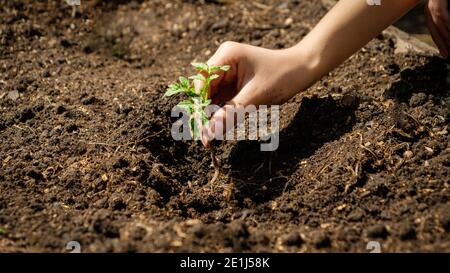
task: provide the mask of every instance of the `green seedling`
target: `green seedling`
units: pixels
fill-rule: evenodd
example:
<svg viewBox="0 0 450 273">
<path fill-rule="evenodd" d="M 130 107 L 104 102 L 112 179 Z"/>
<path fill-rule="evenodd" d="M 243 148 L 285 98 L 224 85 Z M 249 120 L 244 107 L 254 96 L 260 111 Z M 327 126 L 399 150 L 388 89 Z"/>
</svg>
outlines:
<svg viewBox="0 0 450 273">
<path fill-rule="evenodd" d="M 188 78 L 183 76 L 179 78 L 179 82 L 170 85 L 164 96 L 168 97 L 177 94 L 185 94 L 188 98 L 180 102 L 177 106 L 185 110 L 189 116 L 189 126 L 191 135 L 194 140 L 201 140 L 201 128 L 209 126 L 209 119 L 204 109 L 211 104 L 211 100 L 208 97 L 208 93 L 212 82 L 219 77 L 218 72 L 225 72 L 230 69 L 230 65 L 216 66 L 210 66 L 204 63 L 191 63 L 198 73 L 197 75 Z M 219 172 L 219 168 L 213 147 L 211 147 L 211 157 L 215 169 L 215 173 L 210 183 L 213 183 L 218 178 Z M 195 90 L 194 81 L 195 80 L 202 82 L 202 87 L 197 91 Z"/>
</svg>

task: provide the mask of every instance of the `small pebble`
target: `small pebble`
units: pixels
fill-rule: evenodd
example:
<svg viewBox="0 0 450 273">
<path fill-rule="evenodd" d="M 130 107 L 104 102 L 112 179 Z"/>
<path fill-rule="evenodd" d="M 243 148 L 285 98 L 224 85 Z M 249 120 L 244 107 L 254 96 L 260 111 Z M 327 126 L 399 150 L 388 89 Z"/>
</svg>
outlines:
<svg viewBox="0 0 450 273">
<path fill-rule="evenodd" d="M 201 223 L 194 225 L 191 229 L 192 233 L 198 238 L 203 238 L 206 234 L 206 230 L 205 226 Z"/>
<path fill-rule="evenodd" d="M 408 150 L 403 153 L 403 157 L 406 159 L 411 159 L 413 156 L 413 152 L 409 150 Z"/>
<path fill-rule="evenodd" d="M 367 231 L 367 236 L 371 238 L 385 238 L 388 236 L 388 232 L 385 226 L 381 224 L 378 224 L 367 228 L 366 233 Z"/>
<path fill-rule="evenodd" d="M 8 96 L 7 94 L 8 99 L 13 100 L 11 101 L 16 101 L 20 96 L 18 91 L 16 90 L 15 90 L 8 92 Z"/>
<path fill-rule="evenodd" d="M 115 196 L 109 201 L 109 205 L 112 210 L 121 210 L 126 208 L 126 204 L 121 197 L 117 196 Z"/>
<path fill-rule="evenodd" d="M 330 246 L 331 245 L 331 241 L 328 235 L 324 234 L 326 233 L 319 232 L 319 233 L 314 235 L 312 241 L 315 247 L 318 248 L 325 248 Z"/>
<path fill-rule="evenodd" d="M 400 239 L 404 241 L 413 239 L 416 237 L 416 233 L 414 228 L 413 227 L 413 226 L 408 223 L 404 223 L 399 227 L 399 231 L 398 236 L 399 234 Z"/>
<path fill-rule="evenodd" d="M 294 20 L 291 18 L 287 18 L 285 21 L 285 25 L 288 26 L 290 26 L 293 22 Z"/>
<path fill-rule="evenodd" d="M 42 72 L 42 76 L 48 78 L 46 77 L 51 77 L 51 72 L 50 74 L 49 70 L 45 70 Z"/>
<path fill-rule="evenodd" d="M 450 211 L 444 211 L 439 217 L 439 221 L 442 226 L 446 231 L 450 231 Z"/>
<path fill-rule="evenodd" d="M 356 221 L 360 221 L 363 218 L 365 213 L 363 209 L 357 208 L 350 213 L 348 217 L 348 220 L 358 222 Z"/>
<path fill-rule="evenodd" d="M 62 114 L 68 110 L 62 105 L 58 105 L 56 108 L 56 114 Z"/>
<path fill-rule="evenodd" d="M 282 237 L 282 243 L 287 246 L 300 246 L 303 242 L 302 238 L 301 237 L 298 233 L 299 232 L 293 232 L 289 234 Z"/>
</svg>

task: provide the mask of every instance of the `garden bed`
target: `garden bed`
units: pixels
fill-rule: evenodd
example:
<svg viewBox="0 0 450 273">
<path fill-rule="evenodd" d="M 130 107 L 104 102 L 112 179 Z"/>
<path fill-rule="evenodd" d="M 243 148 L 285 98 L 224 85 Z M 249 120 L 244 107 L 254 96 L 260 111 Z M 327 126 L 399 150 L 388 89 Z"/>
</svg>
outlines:
<svg viewBox="0 0 450 273">
<path fill-rule="evenodd" d="M 191 74 L 190 62 L 207 60 L 222 42 L 230 40 L 272 48 L 284 48 L 297 44 L 328 10 L 320 1 L 180 1 L 156 1 L 107 1 L 89 1 L 75 12 L 61 1 L 9 1 L 2 6 L 0 41 L 0 251 L 50 251 L 65 252 L 68 241 L 79 241 L 83 251 L 151 251 L 166 252 L 189 251 L 227 251 L 278 252 L 316 251 L 365 252 L 368 241 L 379 241 L 384 252 L 407 251 L 450 251 L 450 226 L 449 65 L 429 52 L 398 51 L 398 39 L 391 35 L 380 35 L 350 59 L 315 85 L 281 107 L 280 148 L 274 153 L 260 153 L 258 142 L 247 141 L 219 143 L 217 152 L 224 168 L 214 186 L 207 183 L 213 174 L 209 154 L 199 143 L 173 141 L 170 131 L 173 121 L 169 114 L 177 100 L 162 98 L 167 85 L 180 75 Z"/>
</svg>

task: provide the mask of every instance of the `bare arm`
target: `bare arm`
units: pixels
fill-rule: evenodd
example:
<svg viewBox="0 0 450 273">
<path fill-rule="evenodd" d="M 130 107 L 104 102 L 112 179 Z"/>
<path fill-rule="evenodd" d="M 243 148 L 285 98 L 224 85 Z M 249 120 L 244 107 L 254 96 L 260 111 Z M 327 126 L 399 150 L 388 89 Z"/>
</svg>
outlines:
<svg viewBox="0 0 450 273">
<path fill-rule="evenodd" d="M 381 0 L 381 6 L 370 6 L 366 0 L 340 0 L 310 33 L 298 44 L 292 48 L 281 50 L 272 50 L 231 42 L 224 43 L 208 62 L 211 65 L 231 65 L 231 70 L 223 74 L 212 84 L 209 94 L 214 103 L 227 102 L 225 106 L 215 113 L 211 119 L 210 126 L 204 132 L 203 142 L 205 146 L 209 145 L 210 140 L 224 132 L 216 132 L 215 128 L 222 128 L 231 111 L 226 111 L 234 106 L 263 105 L 271 105 L 284 103 L 296 94 L 308 88 L 324 75 L 335 68 L 405 13 L 417 4 L 419 0 Z"/>
<path fill-rule="evenodd" d="M 425 13 L 428 27 L 435 43 L 438 47 L 442 56 L 445 58 L 449 58 L 450 44 L 450 21 L 449 0 L 428 0 L 427 4 L 425 8 Z"/>
<path fill-rule="evenodd" d="M 297 45 L 290 50 L 295 52 L 306 51 L 309 55 L 311 59 L 310 63 L 313 67 L 314 73 L 311 74 L 311 78 L 306 87 L 317 80 L 323 75 L 327 73 L 343 62 L 403 15 L 409 10 L 416 5 L 419 1 L 415 0 L 382 0 L 379 6 L 373 5 L 369 5 L 366 0 L 340 0 L 333 8 L 305 38 Z"/>
</svg>

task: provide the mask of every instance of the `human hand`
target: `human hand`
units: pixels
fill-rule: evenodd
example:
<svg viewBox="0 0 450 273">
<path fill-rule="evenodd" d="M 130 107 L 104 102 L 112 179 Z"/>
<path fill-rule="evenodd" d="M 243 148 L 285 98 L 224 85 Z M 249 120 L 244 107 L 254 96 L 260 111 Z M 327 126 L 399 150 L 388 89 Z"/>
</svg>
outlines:
<svg viewBox="0 0 450 273">
<path fill-rule="evenodd" d="M 426 18 L 428 27 L 430 31 L 434 41 L 438 47 L 442 56 L 445 58 L 449 58 L 450 46 L 450 16 L 448 8 L 448 0 L 428 0 L 425 9 Z"/>
<path fill-rule="evenodd" d="M 258 106 L 263 105 L 276 105 L 284 103 L 288 100 L 304 87 L 306 82 L 308 81 L 305 73 L 307 70 L 307 58 L 302 57 L 302 53 L 295 49 L 277 50 L 273 50 L 232 42 L 227 42 L 222 44 L 215 54 L 207 61 L 208 65 L 230 65 L 230 70 L 226 72 L 220 72 L 219 77 L 211 83 L 209 94 L 213 104 L 218 105 L 225 104 L 222 108 L 215 112 L 211 118 L 209 123 L 209 127 L 203 129 L 203 134 L 202 141 L 205 147 L 209 147 L 210 141 L 215 137 L 223 133 L 232 128 L 226 128 L 227 125 L 226 120 L 230 118 L 234 118 L 234 111 L 228 111 L 235 107 L 246 107 L 250 105 Z M 201 82 L 195 82 L 197 91 L 201 86 Z M 237 123 L 242 122 L 237 119 Z"/>
</svg>

